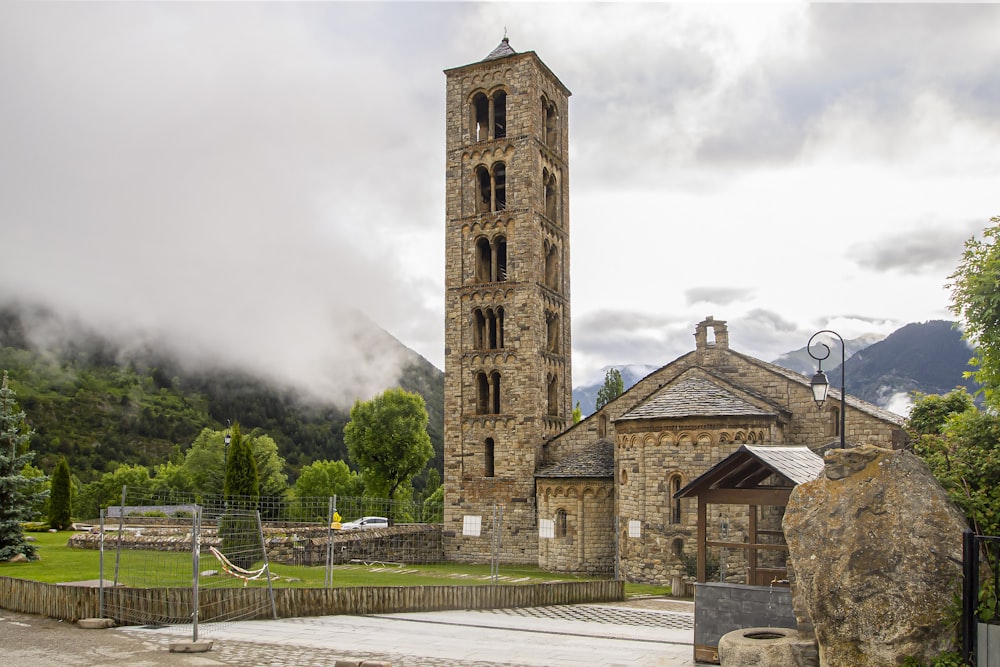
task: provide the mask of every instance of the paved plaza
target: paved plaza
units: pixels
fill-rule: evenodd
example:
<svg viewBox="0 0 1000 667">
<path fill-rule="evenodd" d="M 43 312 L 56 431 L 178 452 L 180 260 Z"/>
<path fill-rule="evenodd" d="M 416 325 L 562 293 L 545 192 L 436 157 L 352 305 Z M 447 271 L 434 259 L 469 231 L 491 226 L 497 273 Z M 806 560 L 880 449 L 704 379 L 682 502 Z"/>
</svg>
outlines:
<svg viewBox="0 0 1000 667">
<path fill-rule="evenodd" d="M 331 666 L 338 660 L 374 660 L 390 662 L 395 667 L 692 667 L 693 605 L 659 598 L 615 604 L 593 604 L 482 611 L 453 611 L 357 616 L 331 616 L 199 625 L 198 640 L 212 642 L 212 650 L 205 653 L 170 653 L 170 645 L 185 645 L 192 640 L 192 626 L 137 626 L 100 630 L 83 630 L 67 623 L 0 612 L 0 658 L 8 665 L 48 667 L 55 665 L 133 665 L 138 666 L 183 665 L 207 667 L 216 665 Z"/>
</svg>

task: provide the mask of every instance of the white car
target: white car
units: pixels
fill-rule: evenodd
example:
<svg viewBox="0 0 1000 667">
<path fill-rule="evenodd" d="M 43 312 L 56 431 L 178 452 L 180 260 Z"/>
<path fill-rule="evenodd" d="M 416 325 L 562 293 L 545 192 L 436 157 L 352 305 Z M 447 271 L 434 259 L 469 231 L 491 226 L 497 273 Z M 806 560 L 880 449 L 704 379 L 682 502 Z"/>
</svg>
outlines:
<svg viewBox="0 0 1000 667">
<path fill-rule="evenodd" d="M 367 516 L 354 521 L 343 523 L 340 530 L 370 529 L 379 528 L 386 528 L 389 526 L 387 517 Z"/>
</svg>

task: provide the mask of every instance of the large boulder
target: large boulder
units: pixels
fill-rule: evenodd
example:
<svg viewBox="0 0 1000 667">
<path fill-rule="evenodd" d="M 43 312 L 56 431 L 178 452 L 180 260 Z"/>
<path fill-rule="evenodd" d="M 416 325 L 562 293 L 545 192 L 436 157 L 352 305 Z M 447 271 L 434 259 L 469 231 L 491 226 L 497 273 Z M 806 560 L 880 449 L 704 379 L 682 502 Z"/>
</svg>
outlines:
<svg viewBox="0 0 1000 667">
<path fill-rule="evenodd" d="M 797 608 L 807 611 L 818 641 L 820 664 L 826 667 L 857 667 L 901 664 L 905 655 L 927 661 L 953 646 L 956 629 L 947 619 L 960 589 L 962 533 L 967 523 L 921 460 L 909 452 L 866 446 L 827 452 L 824 473 L 816 480 L 795 487 L 782 520 L 794 577 L 793 592 Z"/>
</svg>

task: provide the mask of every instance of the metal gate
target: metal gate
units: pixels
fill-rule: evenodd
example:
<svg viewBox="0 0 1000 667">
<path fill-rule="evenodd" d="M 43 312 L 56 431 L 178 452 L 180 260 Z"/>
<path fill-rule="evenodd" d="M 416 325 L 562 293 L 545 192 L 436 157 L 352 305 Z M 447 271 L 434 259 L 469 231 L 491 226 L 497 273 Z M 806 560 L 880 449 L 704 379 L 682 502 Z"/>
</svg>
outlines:
<svg viewBox="0 0 1000 667">
<path fill-rule="evenodd" d="M 963 558 L 962 657 L 975 667 L 1000 667 L 1000 603 L 997 596 L 1000 591 L 1000 536 L 978 535 L 967 529 L 963 536 Z"/>
</svg>

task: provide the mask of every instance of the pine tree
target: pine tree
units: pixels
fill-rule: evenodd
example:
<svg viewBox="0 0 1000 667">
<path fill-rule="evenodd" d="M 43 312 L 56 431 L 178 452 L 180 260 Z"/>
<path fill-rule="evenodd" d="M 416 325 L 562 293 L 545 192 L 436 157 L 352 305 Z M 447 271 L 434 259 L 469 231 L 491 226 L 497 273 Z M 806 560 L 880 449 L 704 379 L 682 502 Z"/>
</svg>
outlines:
<svg viewBox="0 0 1000 667">
<path fill-rule="evenodd" d="M 257 522 L 253 515 L 256 510 L 259 497 L 259 481 L 255 458 L 249 440 L 243 439 L 238 422 L 232 426 L 232 438 L 227 460 L 226 473 L 224 485 L 224 497 L 228 508 L 225 516 L 221 517 L 218 530 L 222 545 L 222 550 L 233 563 L 242 568 L 248 568 L 262 556 L 260 538 L 257 532 Z"/>
<path fill-rule="evenodd" d="M 28 443 L 32 434 L 25 421 L 25 414 L 18 408 L 15 392 L 9 386 L 7 373 L 5 370 L 0 387 L 0 561 L 7 561 L 19 554 L 31 559 L 38 558 L 34 546 L 25 539 L 22 523 L 32 519 L 30 507 L 45 493 L 29 493 L 34 481 L 23 474 L 25 466 L 32 460 L 34 453 L 29 451 Z"/>
<path fill-rule="evenodd" d="M 65 530 L 69 528 L 72 521 L 71 485 L 70 470 L 66 457 L 61 457 L 53 473 L 51 480 L 51 486 L 49 512 L 49 528 L 57 530 Z"/>
</svg>

